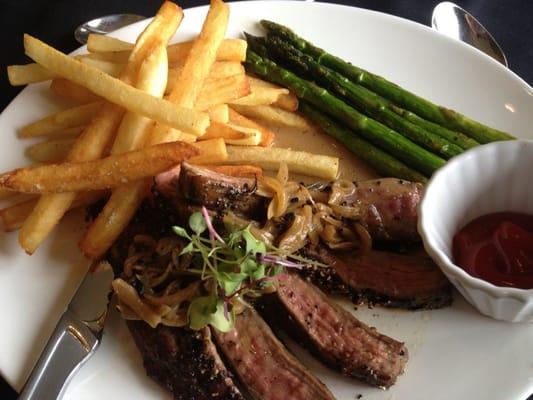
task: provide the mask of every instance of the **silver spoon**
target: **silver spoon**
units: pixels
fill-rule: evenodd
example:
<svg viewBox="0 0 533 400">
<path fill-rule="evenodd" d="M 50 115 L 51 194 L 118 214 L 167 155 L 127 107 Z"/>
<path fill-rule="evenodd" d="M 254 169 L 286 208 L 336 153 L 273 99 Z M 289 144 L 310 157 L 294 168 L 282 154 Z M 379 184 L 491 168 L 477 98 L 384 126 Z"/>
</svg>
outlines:
<svg viewBox="0 0 533 400">
<path fill-rule="evenodd" d="M 453 3 L 446 1 L 438 4 L 434 9 L 432 16 L 432 27 L 437 31 L 457 40 L 465 42 L 478 49 L 495 59 L 506 67 L 508 66 L 507 60 L 502 50 L 494 38 L 478 20 L 465 10 Z"/>
<path fill-rule="evenodd" d="M 146 19 L 146 17 L 133 14 L 115 14 L 101 17 L 88 21 L 76 28 L 74 35 L 77 41 L 82 44 L 86 44 L 89 33 L 106 34 L 113 31 L 138 21 Z"/>
</svg>

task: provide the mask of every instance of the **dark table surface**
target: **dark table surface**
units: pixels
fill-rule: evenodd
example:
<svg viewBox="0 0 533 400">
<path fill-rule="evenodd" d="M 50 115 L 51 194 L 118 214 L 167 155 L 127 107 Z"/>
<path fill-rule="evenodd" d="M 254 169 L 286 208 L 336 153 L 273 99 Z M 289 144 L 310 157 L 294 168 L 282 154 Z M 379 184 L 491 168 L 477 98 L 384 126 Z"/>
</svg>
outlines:
<svg viewBox="0 0 533 400">
<path fill-rule="evenodd" d="M 67 53 L 79 46 L 73 36 L 74 29 L 83 22 L 102 15 L 127 12 L 150 16 L 154 15 L 161 1 L 151 0 L 48 0 L 0 0 L 0 22 L 2 38 L 2 45 L 0 53 L 0 65 L 3 72 L 7 65 L 28 62 L 24 55 L 22 44 L 22 33 L 28 33 Z M 458 4 L 475 15 L 494 36 L 506 53 L 510 68 L 531 85 L 533 85 L 533 36 L 531 21 L 533 14 L 533 0 L 455 0 Z M 439 0 L 337 0 L 332 2 L 376 10 L 402 17 L 428 25 L 432 10 Z M 9 86 L 4 72 L 0 76 L 0 110 L 4 109 L 20 90 Z M 7 400 L 16 399 L 16 393 L 0 378 L 0 399 Z M 179 4 L 184 8 L 205 4 L 206 0 L 180 1 Z"/>
</svg>

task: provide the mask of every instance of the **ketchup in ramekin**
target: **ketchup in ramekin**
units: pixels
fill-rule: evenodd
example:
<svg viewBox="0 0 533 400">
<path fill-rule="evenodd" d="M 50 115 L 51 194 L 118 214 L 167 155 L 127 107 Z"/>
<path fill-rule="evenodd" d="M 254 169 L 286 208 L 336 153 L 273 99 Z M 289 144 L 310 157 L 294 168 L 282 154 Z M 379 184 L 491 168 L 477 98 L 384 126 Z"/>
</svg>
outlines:
<svg viewBox="0 0 533 400">
<path fill-rule="evenodd" d="M 519 213 L 504 212 L 485 215 L 470 222 L 453 237 L 453 252 L 454 262 L 470 274 L 498 286 L 512 287 L 524 289 L 533 289 L 533 215 Z"/>
</svg>

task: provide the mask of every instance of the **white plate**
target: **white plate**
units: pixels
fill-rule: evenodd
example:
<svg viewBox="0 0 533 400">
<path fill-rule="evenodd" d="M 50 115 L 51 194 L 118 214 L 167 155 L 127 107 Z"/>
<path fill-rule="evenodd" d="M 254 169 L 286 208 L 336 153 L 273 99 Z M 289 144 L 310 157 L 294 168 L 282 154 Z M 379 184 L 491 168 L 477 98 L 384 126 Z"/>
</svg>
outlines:
<svg viewBox="0 0 533 400">
<path fill-rule="evenodd" d="M 480 52 L 439 35 L 424 26 L 376 12 L 336 5 L 304 2 L 272 2 L 232 3 L 228 36 L 238 36 L 243 30 L 255 32 L 258 19 L 266 18 L 289 25 L 302 35 L 330 51 L 443 105 L 456 109 L 488 124 L 522 137 L 533 138 L 533 104 L 532 89 L 514 74 Z M 477 313 L 458 297 L 452 307 L 437 311 L 409 312 L 359 308 L 357 316 L 392 337 L 405 341 L 411 353 L 407 370 L 394 387 L 387 391 L 371 388 L 326 369 L 300 350 L 296 351 L 311 369 L 327 384 L 339 399 L 353 400 L 360 393 L 364 399 L 523 399 L 533 392 L 533 325 L 516 325 L 494 321 Z M 86 268 L 86 264 L 77 251 L 76 242 L 83 229 L 83 218 L 79 215 L 70 217 L 33 257 L 28 257 L 17 247 L 16 234 L 0 234 L 0 302 L 3 308 L 0 339 L 0 373 L 17 389 L 21 388 L 31 368 Z M 65 398 L 78 400 L 99 398 L 140 399 L 168 397 L 163 390 L 146 377 L 139 356 L 123 323 L 114 314 L 110 319 L 101 347 L 69 384 Z M 46 85 L 35 85 L 26 89 L 8 106 L 0 117 L 2 144 L 0 148 L 0 171 L 24 165 L 23 144 L 15 135 L 17 128 L 62 106 L 47 93 Z M 205 7 L 187 10 L 178 38 L 185 39 L 198 32 L 206 11 Z M 132 41 L 147 23 L 141 22 L 118 32 L 116 36 Z"/>
</svg>

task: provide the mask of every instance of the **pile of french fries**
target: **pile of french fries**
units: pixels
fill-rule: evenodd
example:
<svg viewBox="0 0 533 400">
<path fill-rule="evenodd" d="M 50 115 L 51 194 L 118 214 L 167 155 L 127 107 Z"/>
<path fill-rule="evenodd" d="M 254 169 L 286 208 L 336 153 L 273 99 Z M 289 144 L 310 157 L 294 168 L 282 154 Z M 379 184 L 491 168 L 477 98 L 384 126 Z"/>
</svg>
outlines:
<svg viewBox="0 0 533 400">
<path fill-rule="evenodd" d="M 272 147 L 276 134 L 263 123 L 299 129 L 309 129 L 308 122 L 297 114 L 298 102 L 296 97 L 286 89 L 247 75 L 242 64 L 246 56 L 246 41 L 225 38 L 230 8 L 220 0 L 212 0 L 200 33 L 193 41 L 169 44 L 183 18 L 183 10 L 173 2 L 165 1 L 156 15 L 133 44 L 108 36 L 90 35 L 86 54 L 73 57 L 65 55 L 33 37 L 24 34 L 25 53 L 36 63 L 8 66 L 8 76 L 12 85 L 23 85 L 50 80 L 50 91 L 59 96 L 72 100 L 74 106 L 21 127 L 19 138 L 41 138 L 45 140 L 27 148 L 27 155 L 35 164 L 0 175 L 0 199 L 23 193 L 34 196 L 0 210 L 5 231 L 19 230 L 19 243 L 27 253 L 32 254 L 60 221 L 67 211 L 107 198 L 105 205 L 98 216 L 92 221 L 80 243 L 81 250 L 90 260 L 102 257 L 127 225 L 148 193 L 155 176 L 186 160 L 233 175 L 262 174 L 262 169 L 276 171 L 282 161 L 293 171 L 332 180 L 337 176 L 338 162 L 336 158 Z"/>
</svg>

